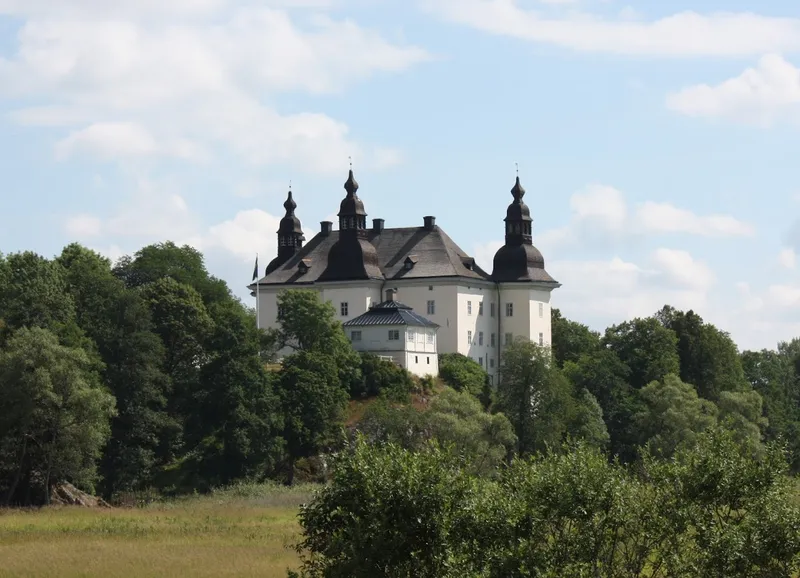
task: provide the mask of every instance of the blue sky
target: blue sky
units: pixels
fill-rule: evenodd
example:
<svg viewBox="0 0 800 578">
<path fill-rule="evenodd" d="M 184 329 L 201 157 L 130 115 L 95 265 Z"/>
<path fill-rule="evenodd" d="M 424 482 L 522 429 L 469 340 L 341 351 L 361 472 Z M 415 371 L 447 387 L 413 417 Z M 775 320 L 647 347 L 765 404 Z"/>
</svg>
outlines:
<svg viewBox="0 0 800 578">
<path fill-rule="evenodd" d="M 0 0 L 0 236 L 1 252 L 31 249 L 52 257 L 68 242 L 79 241 L 113 258 L 159 240 L 191 243 L 206 252 L 209 269 L 244 296 L 256 251 L 266 263 L 276 250 L 275 233 L 290 180 L 308 238 L 336 212 L 351 155 L 369 217 L 383 217 L 387 226 L 410 226 L 429 214 L 488 269 L 499 244 L 517 162 L 534 218 L 534 243 L 544 252 L 549 272 L 563 284 L 552 300 L 566 315 L 598 329 L 634 316 L 651 314 L 665 303 L 696 311 L 732 334 L 742 348 L 774 347 L 778 341 L 800 336 L 800 284 L 795 253 L 800 250 L 800 69 L 800 8 L 785 1 L 648 2 L 605 0 L 185 0 L 114 3 L 95 0 Z"/>
</svg>

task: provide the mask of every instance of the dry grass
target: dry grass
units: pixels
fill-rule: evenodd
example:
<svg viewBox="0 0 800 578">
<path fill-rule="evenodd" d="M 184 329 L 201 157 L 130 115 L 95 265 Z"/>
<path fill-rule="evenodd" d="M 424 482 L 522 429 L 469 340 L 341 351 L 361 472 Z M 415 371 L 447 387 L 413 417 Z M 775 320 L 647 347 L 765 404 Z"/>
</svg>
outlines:
<svg viewBox="0 0 800 578">
<path fill-rule="evenodd" d="M 207 496 L 189 498 L 134 509 L 84 509 L 71 507 L 0 511 L 0 577 L 102 577 L 106 578 L 171 577 L 285 577 L 287 569 L 297 567 L 297 555 L 291 547 L 300 535 L 296 517 L 299 504 L 310 499 L 311 487 L 286 489 L 272 486 L 239 486 Z"/>
</svg>

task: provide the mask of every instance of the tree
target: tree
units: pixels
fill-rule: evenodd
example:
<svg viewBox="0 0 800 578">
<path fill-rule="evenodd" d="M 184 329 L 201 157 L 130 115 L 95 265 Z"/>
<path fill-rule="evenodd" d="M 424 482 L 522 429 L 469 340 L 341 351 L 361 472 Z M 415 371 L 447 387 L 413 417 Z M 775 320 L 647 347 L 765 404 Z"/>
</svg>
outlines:
<svg viewBox="0 0 800 578">
<path fill-rule="evenodd" d="M 572 439 L 585 440 L 589 445 L 604 449 L 608 447 L 610 439 L 607 427 L 603 418 L 603 411 L 596 398 L 586 389 L 581 389 L 578 395 L 568 426 L 568 431 Z"/>
<path fill-rule="evenodd" d="M 765 436 L 767 440 L 780 440 L 788 444 L 789 458 L 793 471 L 800 471 L 800 381 L 797 374 L 797 368 L 800 357 L 800 340 L 796 339 L 790 342 L 779 343 L 777 350 L 745 351 L 742 355 L 742 363 L 746 377 L 752 388 L 762 396 L 765 416 L 768 420 Z"/>
<path fill-rule="evenodd" d="M 602 345 L 613 351 L 630 370 L 629 384 L 636 389 L 641 389 L 652 381 L 659 380 L 670 373 L 678 375 L 680 371 L 680 361 L 677 350 L 677 337 L 674 331 L 665 327 L 661 322 L 654 318 L 637 318 L 608 328 L 602 340 Z"/>
<path fill-rule="evenodd" d="M 476 397 L 485 397 L 488 384 L 488 375 L 482 366 L 470 358 L 458 353 L 439 354 L 439 376 L 444 382 L 457 391 L 465 391 Z"/>
<path fill-rule="evenodd" d="M 581 356 L 577 362 L 565 362 L 563 371 L 576 390 L 585 389 L 593 395 L 602 409 L 604 421 L 610 437 L 609 444 L 610 453 L 627 463 L 633 461 L 638 455 L 639 434 L 634 417 L 644 409 L 637 390 L 633 389 L 628 382 L 630 370 L 619 358 L 616 353 L 608 349 L 601 349 L 593 353 Z"/>
<path fill-rule="evenodd" d="M 350 397 L 354 399 L 382 394 L 392 399 L 402 401 L 407 400 L 414 386 L 413 379 L 408 371 L 392 362 L 384 360 L 373 354 L 364 352 L 360 353 L 361 361 L 361 371 L 363 379 L 358 388 L 350 390 Z"/>
<path fill-rule="evenodd" d="M 681 444 L 693 443 L 697 435 L 716 424 L 718 411 L 713 402 L 700 398 L 692 385 L 684 383 L 675 374 L 669 374 L 660 381 L 653 381 L 641 390 L 641 397 L 646 409 L 636 417 L 642 444 L 648 444 L 653 452 L 660 456 L 670 457 Z"/>
<path fill-rule="evenodd" d="M 728 334 L 721 331 L 714 326 L 703 321 L 701 317 L 691 310 L 685 313 L 666 305 L 656 316 L 665 327 L 674 331 L 677 337 L 677 348 L 680 365 L 680 378 L 685 382 L 694 384 L 700 396 L 713 401 L 719 399 L 721 393 L 727 391 L 742 391 L 748 388 L 737 347 Z"/>
<path fill-rule="evenodd" d="M 206 269 L 203 256 L 197 249 L 187 245 L 180 247 L 171 241 L 145 246 L 132 257 L 128 256 L 121 258 L 114 269 L 114 273 L 125 282 L 127 287 L 141 287 L 169 277 L 181 284 L 190 286 L 199 293 L 206 305 L 231 298 L 231 294 L 224 281 L 211 276 Z"/>
<path fill-rule="evenodd" d="M 573 401 L 569 383 L 553 364 L 549 350 L 524 339 L 519 339 L 504 348 L 500 366 L 500 380 L 497 390 L 497 410 L 503 412 L 513 424 L 518 441 L 518 452 L 523 455 L 542 450 L 549 446 L 559 445 L 566 432 Z"/>
<path fill-rule="evenodd" d="M 411 405 L 400 405 L 381 400 L 369 407 L 357 425 L 357 429 L 372 443 L 391 442 L 408 449 L 423 450 L 431 440 L 443 447 L 451 447 L 456 453 L 464 458 L 468 470 L 486 476 L 492 476 L 514 448 L 516 441 L 513 427 L 507 418 L 501 413 L 490 414 L 483 409 L 479 401 L 466 391 L 458 392 L 450 388 L 445 388 L 434 397 L 427 408 L 419 410 Z"/>
<path fill-rule="evenodd" d="M 14 330 L 25 327 L 40 327 L 50 330 L 69 345 L 81 347 L 87 345 L 75 322 L 75 305 L 67 289 L 63 270 L 59 263 L 48 260 L 32 252 L 24 252 L 10 255 L 0 259 L 0 319 L 4 320 L 0 336 L 1 345 Z"/>
<path fill-rule="evenodd" d="M 165 353 L 161 340 L 152 330 L 151 314 L 139 291 L 126 288 L 123 282 L 112 274 L 110 260 L 77 244 L 71 244 L 64 249 L 56 261 L 63 267 L 67 290 L 76 305 L 76 318 L 79 325 L 94 342 L 104 364 L 103 381 L 116 399 L 118 412 L 111 422 L 111 438 L 105 448 L 101 462 L 101 490 L 107 497 L 119 492 L 144 488 L 153 483 L 155 472 L 166 464 L 157 455 L 159 446 L 177 426 L 165 411 L 170 387 L 169 379 L 162 371 Z"/>
<path fill-rule="evenodd" d="M 5 350 L 0 355 L 0 441 L 6 450 L 14 448 L 14 468 L 3 471 L 4 503 L 29 503 L 40 500 L 49 504 L 51 487 L 55 482 L 68 481 L 91 490 L 96 474 L 96 461 L 109 434 L 109 419 L 114 415 L 114 397 L 102 388 L 87 356 L 83 351 L 61 346 L 53 334 L 42 328 L 22 328 L 12 335 Z"/>
<path fill-rule="evenodd" d="M 322 302 L 318 292 L 309 290 L 287 290 L 278 295 L 278 322 L 277 339 L 278 349 L 287 348 L 300 352 L 320 352 L 332 356 L 337 367 L 338 379 L 347 392 L 357 390 L 361 387 L 360 357 L 353 348 L 345 334 L 341 325 L 335 317 L 335 311 L 330 302 Z"/>
<path fill-rule="evenodd" d="M 551 311 L 552 343 L 552 350 L 555 361 L 560 368 L 566 361 L 577 362 L 581 356 L 592 354 L 600 349 L 600 334 L 591 330 L 585 325 L 562 317 L 559 309 L 553 307 Z"/>
<path fill-rule="evenodd" d="M 336 432 L 342 427 L 348 395 L 338 378 L 339 373 L 335 356 L 313 351 L 301 351 L 283 359 L 283 366 L 276 384 L 284 422 L 283 436 L 287 445 L 287 476 L 289 485 L 293 482 L 295 460 L 300 458 L 310 457 L 329 447 L 334 441 Z"/>
</svg>

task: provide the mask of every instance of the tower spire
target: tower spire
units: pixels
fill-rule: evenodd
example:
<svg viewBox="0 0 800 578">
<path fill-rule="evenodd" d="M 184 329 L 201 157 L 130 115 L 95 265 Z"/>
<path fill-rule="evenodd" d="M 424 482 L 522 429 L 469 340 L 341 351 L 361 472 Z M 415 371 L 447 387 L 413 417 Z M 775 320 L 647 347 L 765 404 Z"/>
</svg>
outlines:
<svg viewBox="0 0 800 578">
<path fill-rule="evenodd" d="M 265 274 L 271 272 L 285 263 L 301 249 L 305 240 L 301 223 L 295 212 L 297 205 L 293 198 L 293 194 L 290 182 L 286 200 L 283 204 L 285 211 L 285 216 L 281 219 L 277 233 L 278 239 L 278 255 L 268 266 Z"/>
</svg>

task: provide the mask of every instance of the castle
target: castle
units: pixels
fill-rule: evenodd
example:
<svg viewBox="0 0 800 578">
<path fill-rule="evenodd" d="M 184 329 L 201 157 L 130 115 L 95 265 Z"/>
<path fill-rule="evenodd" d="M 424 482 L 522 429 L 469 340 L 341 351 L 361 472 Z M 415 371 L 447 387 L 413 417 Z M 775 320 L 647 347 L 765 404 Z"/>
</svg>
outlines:
<svg viewBox="0 0 800 578">
<path fill-rule="evenodd" d="M 495 253 L 492 274 L 487 273 L 438 226 L 433 216 L 424 216 L 422 226 L 387 228 L 383 219 L 375 218 L 368 229 L 364 203 L 357 194 L 359 186 L 351 169 L 344 187 L 346 193 L 338 211 L 339 227 L 334 231 L 332 221 L 323 221 L 319 232 L 306 244 L 291 191 L 284 204 L 285 212 L 278 229 L 278 255 L 267 265 L 264 276 L 248 287 L 257 296 L 260 327 L 275 327 L 277 320 L 277 296 L 282 291 L 293 287 L 318 290 L 323 300 L 331 302 L 343 324 L 382 302 L 386 289 L 391 289 L 400 301 L 439 326 L 437 339 L 439 353 L 458 352 L 480 363 L 495 382 L 502 348 L 519 335 L 541 345 L 548 345 L 551 340 L 550 300 L 552 291 L 561 285 L 545 271 L 543 255 L 532 243 L 532 218 L 523 198 L 525 193 L 518 176 L 511 192 L 513 199 L 505 214 L 505 244 Z"/>
</svg>

